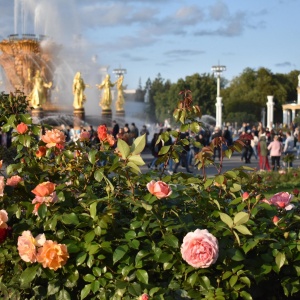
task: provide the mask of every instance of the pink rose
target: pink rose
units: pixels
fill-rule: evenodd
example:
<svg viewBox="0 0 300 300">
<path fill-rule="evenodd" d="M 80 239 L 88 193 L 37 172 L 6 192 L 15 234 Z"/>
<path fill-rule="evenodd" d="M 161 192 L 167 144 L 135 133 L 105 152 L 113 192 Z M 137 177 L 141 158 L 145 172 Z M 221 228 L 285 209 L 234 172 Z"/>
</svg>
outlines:
<svg viewBox="0 0 300 300">
<path fill-rule="evenodd" d="M 138 298 L 141 300 L 149 300 L 149 295 L 145 293 L 143 294 Z"/>
<path fill-rule="evenodd" d="M 165 198 L 171 195 L 172 193 L 170 186 L 162 181 L 155 181 L 153 180 L 147 184 L 148 191 L 153 195 L 157 197 L 158 199 Z"/>
<path fill-rule="evenodd" d="M 49 148 L 54 147 L 63 148 L 64 142 L 65 144 L 65 134 L 61 131 L 57 129 L 52 129 L 54 130 L 49 131 L 51 130 L 46 131 L 46 134 L 41 137 L 42 140 L 45 144 L 46 142 L 46 147 Z"/>
<path fill-rule="evenodd" d="M 40 234 L 35 238 L 33 237 L 31 232 L 29 231 L 24 231 L 21 236 L 18 237 L 18 248 L 19 254 L 22 260 L 26 262 L 32 262 L 30 263 L 36 262 L 36 253 L 37 255 L 36 247 L 38 246 L 40 247 L 45 243 L 46 239 L 44 234 Z"/>
<path fill-rule="evenodd" d="M 243 201 L 247 200 L 249 197 L 250 196 L 248 192 L 244 192 L 242 196 Z"/>
<path fill-rule="evenodd" d="M 208 268 L 211 264 L 215 263 L 218 257 L 218 252 L 219 252 L 217 239 L 205 229 L 203 230 L 197 229 L 193 232 L 189 232 L 184 238 L 181 247 L 181 251 L 182 257 L 187 263 L 195 268 Z"/>
<path fill-rule="evenodd" d="M 16 175 L 14 176 L 13 176 L 7 179 L 6 184 L 7 186 L 11 186 L 14 187 L 18 185 L 18 183 L 22 181 L 23 180 L 20 176 Z"/>
<path fill-rule="evenodd" d="M 272 220 L 275 225 L 277 224 L 279 220 L 278 216 L 274 216 Z"/>
<path fill-rule="evenodd" d="M 8 220 L 8 215 L 6 211 L 7 210 L 0 210 L 0 228 L 2 228 L 6 229 L 8 227 L 6 223 Z"/>
<path fill-rule="evenodd" d="M 286 192 L 278 192 L 280 193 L 276 193 L 269 201 L 269 203 L 278 207 L 279 208 L 285 208 L 289 205 L 291 200 L 293 197 L 293 195 Z"/>
<path fill-rule="evenodd" d="M 0 196 L 1 196 L 5 195 L 3 193 L 5 185 L 4 178 L 4 176 L 0 176 Z"/>
</svg>

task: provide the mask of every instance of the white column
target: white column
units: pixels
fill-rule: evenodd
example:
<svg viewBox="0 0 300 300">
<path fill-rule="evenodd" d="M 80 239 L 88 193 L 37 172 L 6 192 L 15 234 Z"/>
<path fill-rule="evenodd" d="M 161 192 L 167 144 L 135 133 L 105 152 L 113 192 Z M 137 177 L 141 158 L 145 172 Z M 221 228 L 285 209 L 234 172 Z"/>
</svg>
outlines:
<svg viewBox="0 0 300 300">
<path fill-rule="evenodd" d="M 291 122 L 293 122 L 296 116 L 296 110 L 294 109 L 292 109 L 292 118 Z"/>
<path fill-rule="evenodd" d="M 222 97 L 217 97 L 216 100 L 216 126 L 220 128 L 222 128 L 222 104 L 223 106 L 222 101 Z"/>
<path fill-rule="evenodd" d="M 269 129 L 270 130 L 272 129 L 273 123 L 274 108 L 274 104 L 273 100 L 274 96 L 268 95 L 270 96 L 267 96 L 268 101 L 267 104 L 267 126 Z"/>
<path fill-rule="evenodd" d="M 289 123 L 288 122 L 288 110 L 284 109 L 283 112 L 283 125 L 287 124 L 286 125 Z"/>
</svg>

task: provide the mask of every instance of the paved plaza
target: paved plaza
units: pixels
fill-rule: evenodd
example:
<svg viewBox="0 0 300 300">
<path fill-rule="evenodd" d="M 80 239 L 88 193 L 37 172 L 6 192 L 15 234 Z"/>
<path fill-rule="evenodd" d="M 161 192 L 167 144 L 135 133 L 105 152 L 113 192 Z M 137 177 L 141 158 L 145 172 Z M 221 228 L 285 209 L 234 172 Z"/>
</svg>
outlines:
<svg viewBox="0 0 300 300">
<path fill-rule="evenodd" d="M 241 154 L 239 153 L 234 153 L 230 159 L 226 158 L 224 158 L 223 162 L 222 173 L 223 173 L 234 168 L 240 167 L 241 166 L 245 166 L 259 169 L 259 159 L 255 159 L 254 155 L 251 159 L 251 163 L 247 164 L 243 161 L 241 161 Z M 147 165 L 141 167 L 143 173 L 150 169 L 148 169 L 148 164 L 152 161 L 153 157 L 150 151 L 151 150 L 146 149 L 142 154 L 142 156 L 146 164 Z M 212 176 L 217 174 L 218 172 L 215 167 L 211 165 L 206 168 L 206 172 L 207 176 Z M 190 167 L 190 171 L 191 169 L 195 175 L 202 175 L 202 170 L 198 170 L 197 168 Z M 295 159 L 293 163 L 293 167 L 295 168 L 299 168 L 300 166 L 300 159 Z M 178 172 L 186 172 L 186 169 L 181 166 L 178 167 Z M 270 157 L 269 159 L 269 163 L 271 163 Z M 282 164 L 282 158 L 281 160 L 281 166 Z M 216 163 L 218 163 L 218 160 L 216 160 Z M 174 163 L 173 166 L 174 168 Z"/>
</svg>

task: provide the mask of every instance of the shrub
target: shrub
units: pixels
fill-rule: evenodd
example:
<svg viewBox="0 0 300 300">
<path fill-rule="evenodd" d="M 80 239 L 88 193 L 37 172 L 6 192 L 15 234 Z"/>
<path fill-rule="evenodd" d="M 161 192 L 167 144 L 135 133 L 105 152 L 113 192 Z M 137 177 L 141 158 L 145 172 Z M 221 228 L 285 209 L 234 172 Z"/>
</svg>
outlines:
<svg viewBox="0 0 300 300">
<path fill-rule="evenodd" d="M 32 123 L 31 115 L 22 113 L 2 114 L 5 130 L 13 129 L 13 141 L 17 151 L 16 161 L 8 166 L 0 181 L 0 188 L 3 192 L 0 209 L 0 289 L 4 299 L 130 299 L 235 299 L 283 299 L 287 297 L 299 297 L 300 254 L 299 231 L 299 208 L 297 198 L 283 193 L 271 199 L 265 199 L 263 192 L 265 188 L 262 176 L 246 166 L 222 173 L 222 159 L 241 149 L 242 143 L 237 141 L 223 151 L 220 163 L 215 165 L 219 172 L 217 176 L 210 178 L 179 173 L 172 176 L 166 175 L 164 169 L 160 172 L 141 173 L 140 168 L 144 163 L 140 154 L 145 146 L 145 136 L 138 137 L 130 147 L 123 140 L 118 140 L 116 149 L 111 148 L 111 137 L 102 126 L 99 130 L 100 144 L 94 145 L 85 139 L 66 146 L 58 130 L 49 131 L 37 141 L 41 129 Z M 194 120 L 201 115 L 199 108 L 193 105 L 190 92 L 185 91 L 174 113 L 175 119 L 181 123 L 181 131 L 199 132 L 200 124 Z M 207 147 L 203 148 L 196 156 L 196 164 L 199 170 L 212 163 L 213 148 L 223 144 L 223 138 L 217 138 Z M 161 147 L 159 161 L 166 162 L 171 157 L 176 160 L 188 140 L 182 138 L 173 145 Z M 7 178 L 18 175 L 23 179 L 13 186 L 5 185 Z M 178 137 L 176 130 L 160 135 L 161 140 L 167 140 L 169 134 Z M 22 121 L 29 129 L 20 133 L 15 130 Z M 280 197 L 284 197 L 284 204 L 274 205 L 280 202 Z M 11 96 L 12 106 L 17 98 Z"/>
</svg>

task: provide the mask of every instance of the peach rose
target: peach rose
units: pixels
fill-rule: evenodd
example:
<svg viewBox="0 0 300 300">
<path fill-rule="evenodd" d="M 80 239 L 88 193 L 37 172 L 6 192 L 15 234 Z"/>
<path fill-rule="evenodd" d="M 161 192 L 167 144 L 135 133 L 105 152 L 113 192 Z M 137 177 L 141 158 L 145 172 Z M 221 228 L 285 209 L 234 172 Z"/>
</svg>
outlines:
<svg viewBox="0 0 300 300">
<path fill-rule="evenodd" d="M 44 243 L 43 247 L 38 249 L 37 257 L 37 261 L 42 264 L 44 268 L 49 268 L 55 270 L 55 271 L 65 265 L 69 256 L 66 245 L 62 244 L 58 244 L 56 241 L 48 240 Z"/>
<path fill-rule="evenodd" d="M 55 184 L 48 181 L 49 182 L 44 182 L 36 186 L 35 189 L 32 190 L 32 194 L 33 192 L 36 196 L 43 197 L 48 196 L 54 192 L 56 184 L 55 186 Z"/>
<path fill-rule="evenodd" d="M 47 207 L 48 205 L 49 207 L 50 203 L 54 203 L 57 202 L 58 198 L 57 197 L 56 192 L 54 192 L 49 195 L 43 197 L 37 196 L 33 199 L 32 204 L 35 204 L 33 211 L 33 214 L 37 215 L 38 213 L 38 209 L 43 202 Z"/>
<path fill-rule="evenodd" d="M 38 235 L 36 238 L 33 237 L 31 232 L 29 231 L 24 231 L 21 236 L 18 237 L 18 248 L 19 254 L 22 260 L 26 262 L 32 262 L 30 263 L 36 262 L 36 248 L 37 246 L 41 247 L 46 241 L 45 235 L 43 234 Z"/>
<path fill-rule="evenodd" d="M 13 186 L 13 187 L 17 186 L 19 182 L 23 181 L 23 180 L 20 176 L 16 175 L 13 176 L 7 179 L 6 184 L 8 186 Z"/>
<path fill-rule="evenodd" d="M 4 186 L 5 188 L 4 176 L 0 176 L 0 196 L 3 196 Z"/>
<path fill-rule="evenodd" d="M 276 193 L 274 196 L 273 195 L 269 201 L 269 203 L 278 207 L 279 208 L 285 208 L 290 205 L 290 203 L 291 199 L 292 201 L 293 195 L 286 192 L 278 192 L 280 193 Z"/>
<path fill-rule="evenodd" d="M 44 157 L 46 154 L 47 148 L 44 146 L 40 146 L 36 152 L 36 157 Z"/>
<path fill-rule="evenodd" d="M 148 191 L 153 195 L 155 195 L 158 199 L 165 198 L 171 195 L 172 193 L 170 186 L 162 181 L 155 181 L 153 180 L 147 184 Z"/>
<path fill-rule="evenodd" d="M 21 122 L 22 123 L 18 124 L 16 128 L 18 133 L 21 134 L 23 134 L 27 132 L 28 131 L 28 127 L 25 123 Z"/>
<path fill-rule="evenodd" d="M 113 147 L 115 143 L 115 140 L 113 136 L 109 134 L 108 133 L 106 140 L 111 147 Z"/>
<path fill-rule="evenodd" d="M 218 252 L 219 252 L 217 239 L 205 229 L 203 230 L 197 229 L 193 232 L 189 232 L 184 238 L 181 247 L 181 251 L 182 257 L 187 263 L 195 268 L 208 268 L 211 264 L 215 263 L 218 257 Z"/>
<path fill-rule="evenodd" d="M 52 129 L 54 130 L 49 131 L 51 130 L 46 131 L 45 135 L 42 135 L 41 140 L 45 143 L 47 148 L 56 147 L 57 145 L 62 148 L 65 142 L 65 134 L 61 131 L 57 129 Z"/>
<path fill-rule="evenodd" d="M 7 210 L 0 210 L 0 228 L 4 228 L 6 229 L 8 227 L 6 223 L 8 220 L 8 215 L 6 211 Z"/>
<path fill-rule="evenodd" d="M 243 202 L 244 201 L 246 200 L 249 199 L 250 196 L 248 192 L 244 192 L 242 195 Z"/>
</svg>

